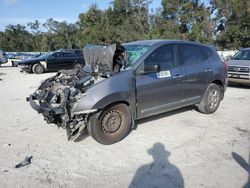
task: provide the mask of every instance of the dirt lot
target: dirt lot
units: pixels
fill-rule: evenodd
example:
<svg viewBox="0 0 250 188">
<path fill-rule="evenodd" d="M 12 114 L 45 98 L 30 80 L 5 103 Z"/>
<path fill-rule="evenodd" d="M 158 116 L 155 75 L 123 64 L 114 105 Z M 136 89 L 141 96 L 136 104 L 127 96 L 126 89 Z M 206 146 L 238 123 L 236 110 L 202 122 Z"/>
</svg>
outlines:
<svg viewBox="0 0 250 188">
<path fill-rule="evenodd" d="M 33 110 L 24 99 L 34 91 L 41 81 L 56 73 L 48 73 L 40 75 L 21 74 L 18 68 L 14 68 L 3 65 L 0 69 L 0 133 L 0 187 L 120 187 L 214 187 L 236 188 L 246 186 L 249 181 L 250 119 L 250 87 L 236 86 L 228 88 L 225 98 L 217 112 L 211 115 L 204 115 L 190 108 L 186 108 L 145 119 L 138 122 L 138 128 L 122 141 L 110 146 L 101 145 L 90 137 L 83 139 L 79 142 L 68 142 L 66 137 L 65 130 L 59 129 L 55 126 L 46 124 L 42 117 Z M 14 167 L 27 156 L 33 155 L 32 164 L 23 168 L 15 169 Z"/>
</svg>

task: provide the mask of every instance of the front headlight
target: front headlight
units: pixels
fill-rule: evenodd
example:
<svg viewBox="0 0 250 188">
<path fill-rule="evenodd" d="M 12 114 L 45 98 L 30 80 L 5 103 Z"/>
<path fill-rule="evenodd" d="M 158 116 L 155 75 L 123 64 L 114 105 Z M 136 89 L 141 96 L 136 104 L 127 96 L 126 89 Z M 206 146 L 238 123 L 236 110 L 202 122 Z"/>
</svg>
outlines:
<svg viewBox="0 0 250 188">
<path fill-rule="evenodd" d="M 97 109 L 88 109 L 90 110 L 85 110 L 72 113 L 75 115 L 84 114 L 89 114 L 97 111 Z"/>
</svg>

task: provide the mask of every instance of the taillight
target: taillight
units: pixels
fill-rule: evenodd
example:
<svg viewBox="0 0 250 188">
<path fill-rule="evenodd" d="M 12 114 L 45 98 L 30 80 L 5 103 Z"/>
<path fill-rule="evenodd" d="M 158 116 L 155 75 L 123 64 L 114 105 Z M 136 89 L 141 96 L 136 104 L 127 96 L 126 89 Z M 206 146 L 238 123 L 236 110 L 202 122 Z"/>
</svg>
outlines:
<svg viewBox="0 0 250 188">
<path fill-rule="evenodd" d="M 222 60 L 222 62 L 226 70 L 228 70 L 228 65 L 226 60 Z"/>
</svg>

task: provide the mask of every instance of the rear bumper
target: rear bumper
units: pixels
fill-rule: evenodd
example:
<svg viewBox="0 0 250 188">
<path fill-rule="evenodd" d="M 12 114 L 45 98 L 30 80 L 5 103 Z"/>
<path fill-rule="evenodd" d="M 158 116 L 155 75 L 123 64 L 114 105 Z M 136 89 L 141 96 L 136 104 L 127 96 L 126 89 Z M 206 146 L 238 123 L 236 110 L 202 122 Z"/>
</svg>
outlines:
<svg viewBox="0 0 250 188">
<path fill-rule="evenodd" d="M 250 80 L 244 79 L 230 78 L 228 78 L 228 81 L 233 83 L 237 83 L 250 84 Z"/>
</svg>

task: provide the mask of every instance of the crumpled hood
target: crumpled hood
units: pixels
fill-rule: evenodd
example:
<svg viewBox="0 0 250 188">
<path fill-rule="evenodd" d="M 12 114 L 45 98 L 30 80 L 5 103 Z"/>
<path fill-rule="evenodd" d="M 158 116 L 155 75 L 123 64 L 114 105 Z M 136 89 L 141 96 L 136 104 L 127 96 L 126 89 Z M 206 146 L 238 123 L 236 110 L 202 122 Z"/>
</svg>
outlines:
<svg viewBox="0 0 250 188">
<path fill-rule="evenodd" d="M 250 68 L 250 60 L 230 60 L 227 62 L 229 66 L 249 66 Z"/>
</svg>

